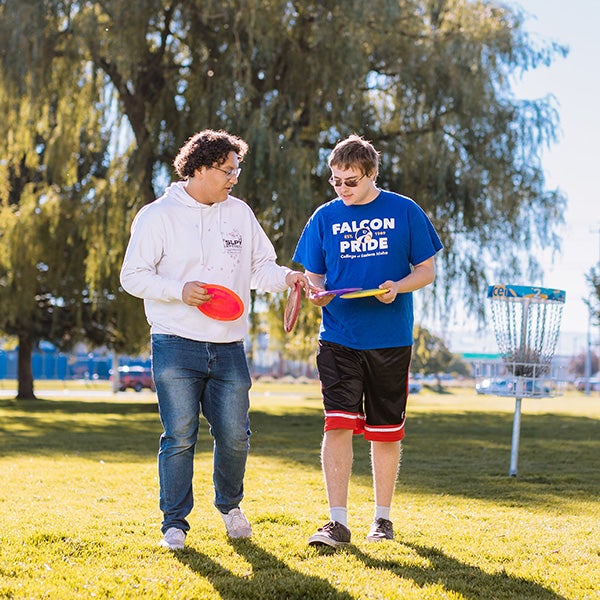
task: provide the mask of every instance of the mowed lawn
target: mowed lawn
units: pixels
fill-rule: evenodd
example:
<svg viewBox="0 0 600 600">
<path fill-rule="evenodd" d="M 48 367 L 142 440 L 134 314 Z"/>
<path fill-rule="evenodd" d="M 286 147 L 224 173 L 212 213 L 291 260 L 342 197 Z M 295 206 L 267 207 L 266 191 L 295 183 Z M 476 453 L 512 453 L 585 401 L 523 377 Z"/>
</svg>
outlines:
<svg viewBox="0 0 600 600">
<path fill-rule="evenodd" d="M 554 399 L 523 400 L 518 477 L 508 477 L 514 400 L 480 396 L 468 389 L 451 389 L 442 395 L 428 390 L 410 397 L 403 461 L 392 513 L 397 538 L 390 542 L 370 543 L 365 540 L 373 510 L 368 445 L 357 437 L 349 510 L 352 544 L 338 552 L 307 547 L 307 537 L 329 517 L 318 458 L 323 419 L 318 384 L 256 384 L 252 393 L 252 441 L 243 506 L 255 529 L 251 540 L 229 540 L 212 502 L 211 441 L 204 421 L 201 426 L 194 481 L 196 501 L 186 550 L 173 553 L 156 546 L 160 538 L 156 454 L 160 429 L 154 393 L 65 390 L 38 394 L 46 399 L 19 403 L 4 395 L 0 401 L 0 598 L 70 598 L 377 599 L 600 599 L 600 396 L 571 392 Z"/>
</svg>

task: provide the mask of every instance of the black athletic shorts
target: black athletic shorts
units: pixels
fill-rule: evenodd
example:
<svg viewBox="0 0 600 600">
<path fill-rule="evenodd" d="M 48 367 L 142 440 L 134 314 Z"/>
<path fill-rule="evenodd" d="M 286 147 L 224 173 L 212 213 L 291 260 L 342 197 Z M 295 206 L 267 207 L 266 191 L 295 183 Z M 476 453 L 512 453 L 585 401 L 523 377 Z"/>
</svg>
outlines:
<svg viewBox="0 0 600 600">
<path fill-rule="evenodd" d="M 322 387 L 323 400 L 325 413 L 325 431 L 333 429 L 351 429 L 356 434 L 363 434 L 365 439 L 373 441 L 398 441 L 404 438 L 404 424 L 408 392 L 409 374 L 412 346 L 367 350 L 357 350 L 326 341 L 319 341 L 317 357 L 317 366 Z"/>
</svg>

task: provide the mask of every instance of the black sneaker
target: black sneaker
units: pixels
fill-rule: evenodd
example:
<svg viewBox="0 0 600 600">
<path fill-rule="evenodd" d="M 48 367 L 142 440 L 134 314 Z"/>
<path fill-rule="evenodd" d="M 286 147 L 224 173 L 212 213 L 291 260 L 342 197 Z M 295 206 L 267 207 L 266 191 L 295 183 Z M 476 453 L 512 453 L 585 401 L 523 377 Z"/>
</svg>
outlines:
<svg viewBox="0 0 600 600">
<path fill-rule="evenodd" d="M 393 529 L 393 523 L 389 520 L 382 518 L 377 518 L 372 524 L 369 532 L 367 536 L 367 541 L 375 541 L 390 540 L 394 538 Z"/>
<path fill-rule="evenodd" d="M 325 545 L 335 547 L 346 545 L 350 543 L 351 533 L 347 527 L 336 521 L 330 521 L 322 527 L 318 529 L 317 533 L 313 534 L 308 540 L 308 544 L 314 546 L 323 546 Z"/>
</svg>

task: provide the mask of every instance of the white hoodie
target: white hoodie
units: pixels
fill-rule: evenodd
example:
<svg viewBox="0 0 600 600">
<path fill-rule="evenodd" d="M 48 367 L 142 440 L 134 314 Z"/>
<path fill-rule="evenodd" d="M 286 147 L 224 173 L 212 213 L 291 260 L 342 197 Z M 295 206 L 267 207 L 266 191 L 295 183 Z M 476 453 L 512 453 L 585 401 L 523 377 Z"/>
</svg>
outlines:
<svg viewBox="0 0 600 600">
<path fill-rule="evenodd" d="M 240 199 L 230 196 L 224 201 L 207 206 L 196 201 L 184 190 L 184 182 L 176 182 L 169 186 L 162 197 L 143 207 L 134 218 L 131 229 L 131 235 L 120 274 L 121 284 L 128 293 L 144 299 L 145 313 L 153 333 L 171 334 L 194 340 L 222 343 L 243 340 L 248 330 L 248 312 L 251 288 L 274 292 L 287 290 L 285 278 L 290 269 L 276 264 L 276 254 L 272 244 L 248 205 Z M 226 286 L 236 292 L 244 303 L 244 312 L 236 321 L 216 321 L 183 302 L 182 295 L 184 284 L 189 281 Z"/>
</svg>

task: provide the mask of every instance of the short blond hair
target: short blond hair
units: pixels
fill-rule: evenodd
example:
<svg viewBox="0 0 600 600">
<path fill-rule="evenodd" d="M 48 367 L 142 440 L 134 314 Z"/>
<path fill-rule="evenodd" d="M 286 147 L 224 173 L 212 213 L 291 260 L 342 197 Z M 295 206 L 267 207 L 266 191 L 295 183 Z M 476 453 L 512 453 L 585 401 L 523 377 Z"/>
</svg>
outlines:
<svg viewBox="0 0 600 600">
<path fill-rule="evenodd" d="M 364 174 L 370 175 L 378 172 L 380 154 L 369 141 L 356 134 L 353 134 L 345 139 L 338 142 L 332 151 L 328 161 L 330 167 L 339 167 L 345 170 L 358 167 Z"/>
</svg>

